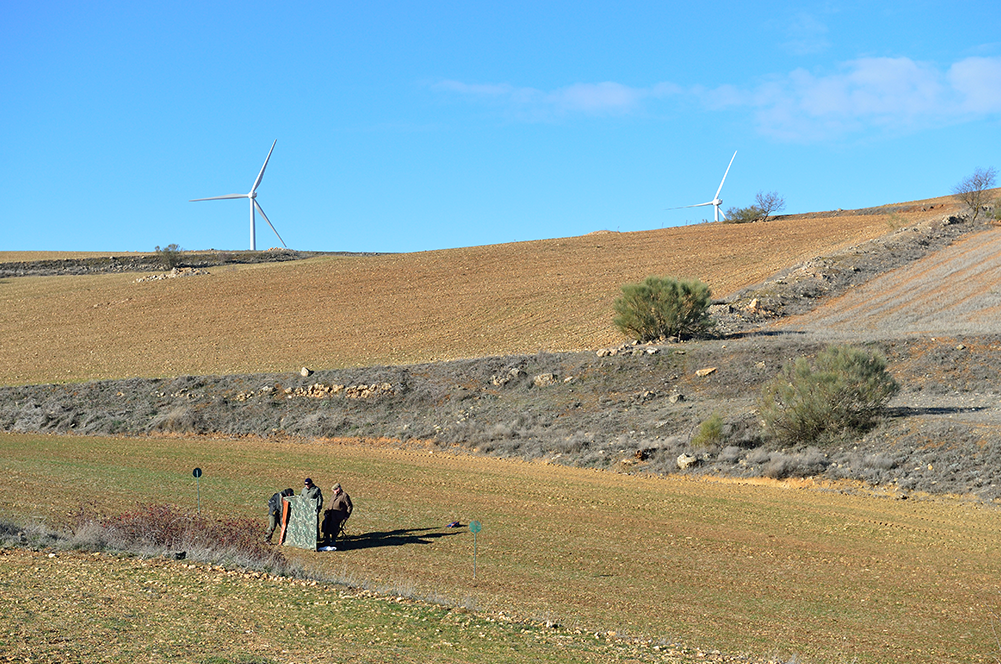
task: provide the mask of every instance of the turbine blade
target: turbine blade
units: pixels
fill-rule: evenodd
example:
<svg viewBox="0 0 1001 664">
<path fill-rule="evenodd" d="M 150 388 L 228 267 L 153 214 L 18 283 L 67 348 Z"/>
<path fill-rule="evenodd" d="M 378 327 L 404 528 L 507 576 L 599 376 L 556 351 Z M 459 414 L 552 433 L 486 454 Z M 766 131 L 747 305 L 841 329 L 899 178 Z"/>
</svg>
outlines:
<svg viewBox="0 0 1001 664">
<path fill-rule="evenodd" d="M 720 216 L 722 216 L 725 222 L 727 219 L 727 218 L 721 207 L 717 206 L 718 211 Z"/>
<path fill-rule="evenodd" d="M 229 195 L 198 199 L 190 199 L 189 202 L 205 201 L 210 200 L 239 199 L 237 198 L 247 198 L 249 194 L 231 194 Z"/>
<path fill-rule="evenodd" d="M 257 201 L 254 198 L 253 203 L 257 210 L 265 220 L 278 237 L 284 248 L 288 248 L 287 247 L 280 235 L 270 221 Z"/>
<path fill-rule="evenodd" d="M 278 139 L 275 139 L 259 174 L 256 179 L 250 192 L 251 193 L 255 192 L 260 183 L 262 179 L 267 165 L 276 143 Z"/>
<path fill-rule="evenodd" d="M 729 170 L 732 164 L 737 152 L 735 151 L 734 155 L 733 155 L 724 175 L 719 187 L 713 199 L 718 199 Z"/>
<path fill-rule="evenodd" d="M 689 208 L 705 206 L 714 204 L 711 200 L 710 202 L 692 205 L 676 207 L 668 208 L 665 210 L 670 210 L 685 209 Z"/>
</svg>

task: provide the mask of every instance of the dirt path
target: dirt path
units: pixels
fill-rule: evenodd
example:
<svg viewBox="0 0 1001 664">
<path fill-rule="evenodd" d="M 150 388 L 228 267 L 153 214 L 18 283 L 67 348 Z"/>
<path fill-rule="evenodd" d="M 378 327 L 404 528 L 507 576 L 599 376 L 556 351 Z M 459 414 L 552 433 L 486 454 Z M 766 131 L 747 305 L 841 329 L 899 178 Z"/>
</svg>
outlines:
<svg viewBox="0 0 1001 664">
<path fill-rule="evenodd" d="M 885 339 L 919 335 L 980 335 L 1001 333 L 1001 229 L 994 229 L 971 235 L 942 250 L 902 268 L 897 269 L 822 305 L 809 313 L 777 321 L 766 329 L 790 332 L 802 332 L 832 339 Z"/>
</svg>

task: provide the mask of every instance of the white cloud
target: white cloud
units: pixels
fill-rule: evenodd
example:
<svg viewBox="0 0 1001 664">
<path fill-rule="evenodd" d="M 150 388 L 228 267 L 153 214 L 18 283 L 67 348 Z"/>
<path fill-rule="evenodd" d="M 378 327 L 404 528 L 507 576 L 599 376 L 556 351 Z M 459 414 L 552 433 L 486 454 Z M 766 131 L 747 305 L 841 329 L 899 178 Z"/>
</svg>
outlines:
<svg viewBox="0 0 1001 664">
<path fill-rule="evenodd" d="M 508 84 L 468 84 L 450 80 L 433 84 L 433 89 L 457 93 L 466 97 L 494 99 L 509 102 L 516 111 L 531 113 L 538 117 L 577 112 L 595 115 L 632 113 L 641 110 L 643 100 L 655 99 L 682 92 L 680 87 L 667 83 L 661 83 L 645 88 L 630 87 L 616 82 L 578 83 L 546 92 L 530 87 L 517 88 Z"/>
<path fill-rule="evenodd" d="M 843 63 L 835 73 L 818 75 L 802 69 L 795 70 L 784 76 L 773 77 L 754 87 L 741 89 L 726 85 L 699 93 L 702 103 L 710 108 L 748 109 L 752 111 L 760 131 L 765 134 L 788 140 L 808 141 L 835 138 L 848 134 L 875 130 L 901 133 L 1001 113 L 1001 58 L 969 58 L 956 63 L 945 71 L 931 64 L 901 58 L 865 58 Z"/>
<path fill-rule="evenodd" d="M 863 58 L 843 63 L 832 73 L 816 73 L 802 69 L 768 77 L 752 87 L 726 84 L 710 88 L 703 86 L 684 88 L 666 81 L 646 87 L 633 87 L 614 82 L 577 83 L 549 91 L 503 84 L 471 84 L 445 80 L 431 87 L 470 98 L 488 100 L 507 106 L 521 118 L 536 120 L 567 114 L 625 115 L 643 112 L 656 101 L 670 98 L 694 100 L 708 110 L 749 111 L 761 133 L 785 140 L 809 142 L 874 131 L 900 133 L 1001 114 L 1001 57 L 969 57 L 945 69 L 905 57 L 891 58 Z"/>
<path fill-rule="evenodd" d="M 947 75 L 950 85 L 961 95 L 963 108 L 970 113 L 982 113 L 991 114 L 1001 112 L 1001 58 L 971 57 L 957 63 L 950 68 Z"/>
</svg>

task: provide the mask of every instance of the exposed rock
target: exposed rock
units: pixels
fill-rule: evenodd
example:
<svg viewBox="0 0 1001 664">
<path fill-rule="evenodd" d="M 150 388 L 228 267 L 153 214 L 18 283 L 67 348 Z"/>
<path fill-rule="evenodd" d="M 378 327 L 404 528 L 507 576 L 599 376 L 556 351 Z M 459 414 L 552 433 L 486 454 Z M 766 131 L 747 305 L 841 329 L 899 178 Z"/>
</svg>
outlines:
<svg viewBox="0 0 1001 664">
<path fill-rule="evenodd" d="M 304 366 L 300 369 L 300 372 L 301 376 L 306 377 L 312 375 L 313 371 Z"/>
<path fill-rule="evenodd" d="M 718 371 L 716 367 L 709 367 L 707 368 L 700 369 L 695 372 L 697 376 L 701 377 L 705 377 Z"/>
<path fill-rule="evenodd" d="M 133 283 L 139 283 L 146 282 L 201 275 L 208 275 L 209 272 L 195 268 L 181 268 L 175 267 L 168 273 L 148 275 L 143 277 L 137 278 Z"/>
<path fill-rule="evenodd" d="M 677 459 L 677 465 L 679 469 L 684 470 L 689 468 L 693 466 L 698 463 L 698 458 L 683 452 Z"/>
<path fill-rule="evenodd" d="M 544 373 L 538 375 L 533 378 L 533 385 L 536 387 L 544 387 L 556 384 L 557 380 L 556 376 L 552 373 Z"/>
<path fill-rule="evenodd" d="M 344 398 L 361 399 L 395 395 L 397 392 L 391 383 L 378 383 L 347 386 L 335 384 L 316 383 L 307 387 L 285 388 L 284 393 L 287 400 L 298 397 L 316 398 L 321 399 L 341 394 Z M 262 389 L 261 394 L 266 392 Z"/>
<path fill-rule="evenodd" d="M 498 387 L 505 385 L 528 374 L 519 368 L 511 368 L 507 374 L 497 375 L 493 375 L 490 380 L 491 384 Z"/>
</svg>

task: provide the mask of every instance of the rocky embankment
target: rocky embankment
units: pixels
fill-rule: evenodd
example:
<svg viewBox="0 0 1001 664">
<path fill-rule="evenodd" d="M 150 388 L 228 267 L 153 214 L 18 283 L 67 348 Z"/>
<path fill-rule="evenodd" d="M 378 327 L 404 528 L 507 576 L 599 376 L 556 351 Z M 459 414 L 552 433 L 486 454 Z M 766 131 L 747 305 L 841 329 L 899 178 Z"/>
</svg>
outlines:
<svg viewBox="0 0 1001 664">
<path fill-rule="evenodd" d="M 155 254 L 132 254 L 116 256 L 0 263 L 0 278 L 31 276 L 79 275 L 109 273 L 169 271 L 160 255 Z M 177 268 L 202 269 L 219 265 L 251 264 L 292 261 L 323 255 L 378 255 L 371 253 L 325 252 L 301 251 L 282 249 L 271 249 L 263 251 L 226 251 L 182 252 Z"/>
</svg>

